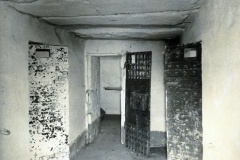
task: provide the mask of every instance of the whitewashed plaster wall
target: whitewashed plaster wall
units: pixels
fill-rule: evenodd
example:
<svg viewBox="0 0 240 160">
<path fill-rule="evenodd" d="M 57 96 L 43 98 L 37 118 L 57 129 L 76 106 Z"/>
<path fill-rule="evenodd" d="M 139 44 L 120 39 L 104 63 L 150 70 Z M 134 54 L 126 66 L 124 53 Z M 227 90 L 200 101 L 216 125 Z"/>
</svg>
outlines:
<svg viewBox="0 0 240 160">
<path fill-rule="evenodd" d="M 239 160 L 240 154 L 240 107 L 239 103 L 240 91 L 240 44 L 240 0 L 234 0 L 227 1 L 223 0 L 212 0 L 206 2 L 206 4 L 201 8 L 199 13 L 189 28 L 187 28 L 183 35 L 182 42 L 185 43 L 202 40 L 202 65 L 203 97 L 202 101 L 203 107 L 203 160 L 211 160 L 215 159 L 222 160 Z"/>
<path fill-rule="evenodd" d="M 100 58 L 98 57 L 91 57 L 91 71 L 90 69 L 91 75 L 91 91 L 89 92 L 89 96 L 91 100 L 88 101 L 89 104 L 88 113 L 89 114 L 91 115 L 88 123 L 91 124 L 98 118 L 100 117 L 100 98 L 99 94 L 100 90 Z"/>
<path fill-rule="evenodd" d="M 84 117 L 85 109 L 85 102 L 84 75 L 84 59 L 83 55 L 84 43 L 85 42 L 62 30 L 56 30 L 51 26 L 44 22 L 30 16 L 21 14 L 10 8 L 9 8 L 2 3 L 0 3 L 0 131 L 4 128 L 8 129 L 12 132 L 8 136 L 0 134 L 0 160 L 18 160 L 29 159 L 29 112 L 29 105 L 28 72 L 28 42 L 31 41 L 55 45 L 67 45 L 69 49 L 69 80 L 70 114 L 70 131 L 69 142 L 71 143 L 85 130 L 85 115 Z"/>
<path fill-rule="evenodd" d="M 164 82 L 163 53 L 165 49 L 165 43 L 161 41 L 144 41 L 124 40 L 87 40 L 85 44 L 85 54 L 100 54 L 98 55 L 105 54 L 123 54 L 127 52 L 135 52 L 148 51 L 152 51 L 152 71 L 151 92 L 151 131 L 160 131 L 165 132 L 165 118 L 164 95 Z"/>
<path fill-rule="evenodd" d="M 111 114 L 118 115 L 122 114 L 120 112 L 121 103 L 120 99 L 121 95 L 121 92 L 117 90 L 105 90 L 104 87 L 121 87 L 121 57 L 101 57 L 100 60 L 100 106 L 105 110 L 106 114 Z"/>
</svg>

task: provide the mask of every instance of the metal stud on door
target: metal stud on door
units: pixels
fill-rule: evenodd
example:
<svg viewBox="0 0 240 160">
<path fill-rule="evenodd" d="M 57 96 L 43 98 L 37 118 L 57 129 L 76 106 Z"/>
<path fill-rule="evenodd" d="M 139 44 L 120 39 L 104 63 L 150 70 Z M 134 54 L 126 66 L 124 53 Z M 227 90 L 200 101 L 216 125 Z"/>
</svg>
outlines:
<svg viewBox="0 0 240 160">
<path fill-rule="evenodd" d="M 126 119 L 125 123 L 126 133 L 126 147 L 137 153 L 138 153 L 146 157 L 150 157 L 150 94 L 151 72 L 151 52 L 137 52 L 133 53 L 127 53 L 126 60 Z"/>
<path fill-rule="evenodd" d="M 202 160 L 202 154 L 203 150 L 202 145 L 202 104 L 201 106 L 202 98 L 202 90 L 201 67 L 201 43 L 195 43 L 191 44 L 167 47 L 165 54 L 165 78 L 166 100 L 166 108 L 167 130 L 167 148 L 168 160 Z"/>
</svg>

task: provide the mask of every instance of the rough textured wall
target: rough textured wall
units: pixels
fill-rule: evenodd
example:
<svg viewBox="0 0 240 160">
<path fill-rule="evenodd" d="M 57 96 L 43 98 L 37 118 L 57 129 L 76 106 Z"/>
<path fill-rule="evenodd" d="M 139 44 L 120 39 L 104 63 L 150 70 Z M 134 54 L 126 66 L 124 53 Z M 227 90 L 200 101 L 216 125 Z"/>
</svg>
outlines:
<svg viewBox="0 0 240 160">
<path fill-rule="evenodd" d="M 100 82 L 100 58 L 98 57 L 91 57 L 91 79 L 92 77 L 91 85 L 91 89 L 89 93 L 90 101 L 88 110 L 88 114 L 91 115 L 91 118 L 89 122 L 91 123 L 98 118 L 99 118 L 100 114 L 100 108 L 99 104 L 100 102 L 99 98 Z"/>
<path fill-rule="evenodd" d="M 76 137 L 84 131 L 85 127 L 84 120 L 85 122 L 84 111 L 84 99 L 85 95 L 84 86 L 84 69 L 83 56 L 84 42 L 66 32 L 59 30 L 55 31 L 53 27 L 35 18 L 25 15 L 19 13 L 10 8 L 8 8 L 2 3 L 0 3 L 0 81 L 0 130 L 4 128 L 8 129 L 12 132 L 9 136 L 0 135 L 0 159 L 9 160 L 16 160 L 29 159 L 29 129 L 28 125 L 29 119 L 29 107 L 28 72 L 28 42 L 31 41 L 40 42 L 46 44 L 58 45 L 60 44 L 67 45 L 69 50 L 69 74 L 70 120 L 70 135 L 69 139 L 71 144 Z"/>
<path fill-rule="evenodd" d="M 87 40 L 86 42 L 85 49 L 85 53 L 88 54 L 97 54 L 101 55 L 102 54 L 122 54 L 128 52 L 148 51 L 152 51 L 152 72 L 151 91 L 151 131 L 157 131 L 157 133 L 154 133 L 155 137 L 162 137 L 162 133 L 163 135 L 165 131 L 165 114 L 164 97 L 163 66 L 163 52 L 165 49 L 165 45 L 163 42 L 159 41 L 140 41 L 108 40 Z M 161 141 L 160 143 L 161 139 L 153 139 L 153 142 L 154 141 L 158 140 L 159 142 L 154 144 L 157 145 L 155 146 L 165 143 L 165 139 L 162 143 Z"/>
<path fill-rule="evenodd" d="M 65 30 L 60 30 L 56 29 L 56 34 L 59 38 L 59 43 L 63 45 L 67 45 L 68 47 L 69 59 L 69 104 L 70 108 L 69 113 L 69 129 L 70 135 L 69 140 L 70 144 L 74 142 L 81 132 L 82 133 L 85 129 L 85 99 L 85 95 L 84 66 L 84 51 L 85 41 L 80 39 L 74 35 L 64 31 Z"/>
<path fill-rule="evenodd" d="M 121 57 L 101 57 L 100 60 L 100 105 L 106 112 L 106 114 L 115 114 L 120 115 L 120 104 L 121 104 L 120 100 L 121 92 L 117 90 L 105 90 L 104 87 L 120 87 L 121 85 Z"/>
<path fill-rule="evenodd" d="M 99 125 L 100 119 L 100 99 L 99 95 L 100 85 L 100 58 L 98 57 L 89 57 L 89 62 L 91 66 L 90 75 L 91 77 L 90 88 L 87 93 L 88 101 L 87 99 L 88 108 L 87 112 L 88 118 L 88 129 L 87 127 L 88 132 L 87 143 L 90 143 L 94 141 L 96 137 L 99 133 L 100 129 L 100 123 Z"/>
<path fill-rule="evenodd" d="M 192 42 L 202 40 L 202 73 L 203 91 L 202 95 L 203 97 L 202 102 L 203 106 L 203 160 L 209 160 L 217 159 L 226 160 L 238 160 L 240 156 L 240 118 L 240 104 L 239 106 L 240 86 L 240 44 L 239 46 L 240 38 L 240 0 L 234 0 L 228 1 L 222 0 L 210 0 L 201 8 L 199 13 L 194 22 L 184 33 L 182 39 L 183 43 Z"/>
</svg>

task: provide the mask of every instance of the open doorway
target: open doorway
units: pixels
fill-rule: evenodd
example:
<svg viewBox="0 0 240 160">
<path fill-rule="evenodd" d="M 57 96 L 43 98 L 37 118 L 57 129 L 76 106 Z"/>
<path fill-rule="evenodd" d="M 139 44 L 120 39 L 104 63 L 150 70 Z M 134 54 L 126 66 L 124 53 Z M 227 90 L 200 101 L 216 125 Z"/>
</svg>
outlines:
<svg viewBox="0 0 240 160">
<path fill-rule="evenodd" d="M 121 57 L 119 56 L 107 56 L 105 57 L 100 57 L 100 94 L 99 98 L 100 98 L 99 104 L 100 102 L 101 116 L 101 130 L 103 134 L 107 133 L 113 136 L 114 140 L 114 142 L 120 143 L 121 142 L 120 137 L 121 139 L 121 89 L 122 91 L 121 82 Z"/>
<path fill-rule="evenodd" d="M 113 57 L 121 57 L 121 75 L 122 73 L 121 80 L 122 87 L 121 94 L 121 143 L 126 145 L 125 141 L 126 139 L 125 135 L 125 130 L 124 126 L 125 122 L 125 100 L 126 72 L 127 68 L 126 57 L 126 51 L 122 52 L 112 51 L 105 54 L 103 54 L 107 51 L 102 51 L 101 49 L 98 51 L 87 49 L 86 54 L 85 66 L 86 72 L 86 90 L 90 90 L 94 89 L 91 86 L 91 81 L 93 80 L 93 76 L 91 74 L 92 70 L 91 65 L 91 59 L 94 58 L 98 57 L 99 59 L 99 65 L 100 67 L 100 61 L 101 57 L 105 57 L 105 58 L 110 56 Z M 156 98 L 155 90 L 156 91 L 158 91 L 162 88 L 157 88 L 156 84 L 151 90 L 151 95 L 153 95 L 151 101 L 151 113 L 154 113 L 150 116 L 152 120 L 159 119 L 160 116 L 159 111 L 156 110 L 156 107 L 158 107 L 155 102 L 160 99 Z M 156 81 L 157 79 L 161 80 L 161 76 L 158 77 L 159 72 L 155 72 L 160 69 L 155 68 L 158 66 L 158 60 L 162 59 L 161 58 L 157 51 L 153 49 L 153 59 L 152 63 L 154 63 L 153 68 L 152 66 L 153 74 L 155 77 L 153 75 L 153 80 Z M 155 135 L 156 139 L 155 139 L 152 133 L 158 130 L 158 128 L 154 127 L 156 126 L 162 125 L 157 122 L 153 121 L 151 128 L 150 126 L 150 136 L 153 136 L 150 140 L 151 140 L 157 141 L 157 137 Z M 86 109 L 90 108 L 91 106 L 90 100 L 91 96 L 93 96 L 93 92 L 92 91 L 90 95 L 90 91 L 85 93 L 87 93 L 86 95 L 89 99 L 86 99 Z M 160 157 L 160 156 L 164 158 L 166 156 L 162 156 L 156 153 L 152 154 L 152 151 L 150 157 Z M 153 144 L 151 147 L 157 148 L 157 149 L 162 146 L 154 145 L 154 143 L 151 143 L 154 141 L 150 141 L 150 145 Z M 95 142 L 90 145 L 91 146 L 96 145 L 96 141 L 98 141 L 100 137 L 98 137 Z M 106 89 L 112 89 L 111 87 L 114 89 L 115 86 L 104 86 L 105 87 L 110 87 Z M 91 126 L 91 120 L 86 123 Z M 107 92 L 114 92 L 111 90 L 104 90 Z M 91 127 L 89 127 L 88 132 L 91 132 Z M 127 150 L 128 152 L 126 154 L 133 151 Z M 101 91 L 98 91 L 99 95 L 101 94 Z M 106 142 L 101 141 L 101 144 Z M 150 46 L 148 50 L 151 50 Z M 120 147 L 124 148 L 124 145 Z M 99 122 L 99 127 L 100 125 L 100 120 Z M 111 147 L 112 146 L 108 146 L 108 148 Z M 99 72 L 100 72 L 100 68 L 99 67 Z M 161 97 L 162 96 L 157 96 L 157 97 Z M 159 59 L 155 60 L 159 57 Z M 137 58 L 136 63 L 138 60 Z M 139 74 L 142 75 L 142 73 Z M 118 144 L 120 144 L 119 141 Z M 159 63 L 161 62 L 160 60 Z M 139 156 L 141 155 L 140 153 Z"/>
<path fill-rule="evenodd" d="M 121 114 L 125 120 L 124 114 L 122 114 L 121 105 L 126 104 L 121 102 L 123 98 L 124 98 L 122 92 L 125 92 L 121 89 L 124 84 L 122 84 L 123 80 L 123 63 L 124 56 L 117 54 L 110 55 L 108 54 L 104 55 L 104 54 L 98 55 L 100 54 L 88 54 L 86 57 L 86 101 L 86 107 L 85 109 L 87 117 L 86 119 L 87 137 L 87 143 L 91 143 L 99 133 L 101 125 L 103 120 L 108 120 L 112 118 L 116 121 L 117 125 L 119 142 L 120 143 L 121 136 L 123 132 L 122 129 L 123 129 L 121 119 Z"/>
<path fill-rule="evenodd" d="M 121 115 L 121 88 L 121 57 L 115 56 L 111 56 L 113 57 L 100 57 L 100 105 L 103 110 L 104 110 L 106 115 L 119 116 Z"/>
</svg>

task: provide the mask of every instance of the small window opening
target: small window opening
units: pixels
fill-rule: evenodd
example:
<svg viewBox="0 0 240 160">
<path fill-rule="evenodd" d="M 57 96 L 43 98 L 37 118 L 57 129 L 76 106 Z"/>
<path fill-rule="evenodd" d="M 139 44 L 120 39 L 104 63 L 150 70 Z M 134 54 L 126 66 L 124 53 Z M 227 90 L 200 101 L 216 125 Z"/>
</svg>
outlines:
<svg viewBox="0 0 240 160">
<path fill-rule="evenodd" d="M 184 51 L 184 58 L 192 58 L 197 57 L 197 50 L 194 48 L 185 48 Z"/>
<path fill-rule="evenodd" d="M 36 52 L 36 58 L 50 58 L 50 50 L 46 49 L 37 49 Z"/>
<path fill-rule="evenodd" d="M 136 63 L 136 59 L 135 55 L 131 55 L 132 60 L 132 64 L 135 64 Z"/>
</svg>

